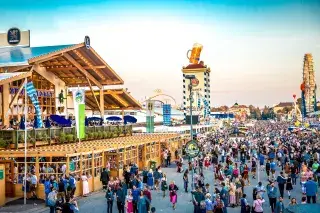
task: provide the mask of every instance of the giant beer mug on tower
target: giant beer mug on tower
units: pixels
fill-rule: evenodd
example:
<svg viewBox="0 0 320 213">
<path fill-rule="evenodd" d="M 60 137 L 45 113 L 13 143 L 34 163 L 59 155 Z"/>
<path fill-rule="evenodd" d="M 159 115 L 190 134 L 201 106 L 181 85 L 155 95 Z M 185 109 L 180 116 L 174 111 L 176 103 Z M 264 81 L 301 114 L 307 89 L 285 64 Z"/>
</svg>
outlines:
<svg viewBox="0 0 320 213">
<path fill-rule="evenodd" d="M 197 43 L 196 42 L 193 46 L 192 50 L 188 50 L 187 54 L 187 58 L 189 59 L 190 64 L 198 64 L 200 60 L 200 56 L 203 46 L 203 45 Z"/>
</svg>

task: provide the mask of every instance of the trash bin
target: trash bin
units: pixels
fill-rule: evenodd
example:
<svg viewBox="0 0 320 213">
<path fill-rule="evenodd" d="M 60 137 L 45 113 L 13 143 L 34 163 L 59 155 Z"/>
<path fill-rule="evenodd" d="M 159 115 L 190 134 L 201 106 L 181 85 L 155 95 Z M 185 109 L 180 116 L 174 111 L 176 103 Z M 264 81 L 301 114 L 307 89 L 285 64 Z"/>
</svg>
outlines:
<svg viewBox="0 0 320 213">
<path fill-rule="evenodd" d="M 149 162 L 150 164 L 150 170 L 151 168 L 154 172 L 156 169 L 156 161 L 151 161 Z"/>
</svg>

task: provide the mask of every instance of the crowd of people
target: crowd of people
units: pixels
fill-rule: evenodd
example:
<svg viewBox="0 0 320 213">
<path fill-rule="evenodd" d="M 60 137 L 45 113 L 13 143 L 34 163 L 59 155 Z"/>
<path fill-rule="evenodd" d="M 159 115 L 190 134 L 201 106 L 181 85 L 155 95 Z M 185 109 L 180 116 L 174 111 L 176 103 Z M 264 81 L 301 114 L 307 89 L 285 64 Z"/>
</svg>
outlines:
<svg viewBox="0 0 320 213">
<path fill-rule="evenodd" d="M 249 128 L 245 136 L 240 138 L 230 138 L 228 129 L 220 129 L 213 133 L 208 133 L 198 137 L 199 144 L 201 151 L 200 155 L 189 162 L 188 169 L 185 170 L 183 177 L 185 192 L 188 192 L 189 185 L 197 190 L 192 191 L 193 197 L 194 213 L 210 212 L 220 212 L 227 213 L 229 208 L 234 208 L 238 206 L 241 213 L 254 212 L 259 213 L 270 207 L 270 211 L 274 213 L 283 213 L 285 208 L 291 208 L 297 204 L 316 203 L 318 188 L 320 185 L 320 169 L 319 165 L 320 141 L 319 132 L 306 130 L 293 132 L 288 130 L 288 123 L 280 122 L 258 121 L 255 125 Z M 258 184 L 253 187 L 252 194 L 253 200 L 249 201 L 246 191 L 246 187 L 250 185 L 250 179 L 258 179 Z M 202 171 L 210 169 L 214 174 L 214 181 L 207 179 Z M 297 197 L 292 197 L 291 192 L 296 186 L 300 188 L 301 196 Z M 212 182 L 215 184 L 214 191 L 210 193 L 209 186 Z M 191 170 L 194 174 L 193 179 L 189 181 L 189 174 Z M 288 198 L 290 200 L 289 205 L 285 205 L 283 200 Z M 265 179 L 260 176 L 265 171 L 267 178 Z M 269 205 L 265 204 L 268 198 Z M 179 163 L 177 169 L 179 172 Z"/>
</svg>

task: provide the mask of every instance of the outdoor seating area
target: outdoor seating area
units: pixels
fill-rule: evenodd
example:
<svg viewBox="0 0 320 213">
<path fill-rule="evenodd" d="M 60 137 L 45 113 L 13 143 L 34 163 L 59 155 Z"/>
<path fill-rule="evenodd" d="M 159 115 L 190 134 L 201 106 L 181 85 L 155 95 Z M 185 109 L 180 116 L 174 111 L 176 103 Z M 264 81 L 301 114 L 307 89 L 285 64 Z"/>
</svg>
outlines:
<svg viewBox="0 0 320 213">
<path fill-rule="evenodd" d="M 81 175 L 85 174 L 89 180 L 89 187 L 90 191 L 96 191 L 101 189 L 100 174 L 105 167 L 110 163 L 110 175 L 113 177 L 122 177 L 123 169 L 125 165 L 137 164 L 140 169 L 151 166 L 151 162 L 155 162 L 159 166 L 161 162 L 161 152 L 163 147 L 169 148 L 173 152 L 178 148 L 183 146 L 184 141 L 179 134 L 170 134 L 165 133 L 161 134 L 135 134 L 131 136 L 85 141 L 79 143 L 63 144 L 28 148 L 27 153 L 27 172 L 31 173 L 33 170 L 39 181 L 39 187 L 37 187 L 37 197 L 43 199 L 45 195 L 43 183 L 45 178 L 53 176 L 57 179 L 63 175 L 73 175 L 77 180 L 77 189 L 75 195 L 78 196 L 82 194 L 82 184 L 80 180 Z M 6 165 L 5 173 L 6 183 L 6 191 L 13 197 L 23 197 L 22 185 L 24 176 L 24 150 L 18 149 L 6 149 L 0 151 L 0 162 Z"/>
</svg>

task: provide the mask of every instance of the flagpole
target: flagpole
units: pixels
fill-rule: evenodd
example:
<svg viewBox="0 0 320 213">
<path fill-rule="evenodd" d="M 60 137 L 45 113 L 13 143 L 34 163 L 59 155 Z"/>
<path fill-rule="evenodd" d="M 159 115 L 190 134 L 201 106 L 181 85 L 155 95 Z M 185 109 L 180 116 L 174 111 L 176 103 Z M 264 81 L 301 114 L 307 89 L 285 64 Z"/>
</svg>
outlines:
<svg viewBox="0 0 320 213">
<path fill-rule="evenodd" d="M 24 93 L 25 97 L 24 115 L 25 121 L 24 119 L 25 124 L 24 139 L 24 205 L 26 205 L 26 198 L 27 194 L 26 190 L 27 166 L 27 78 L 25 78 L 25 89 Z"/>
</svg>

